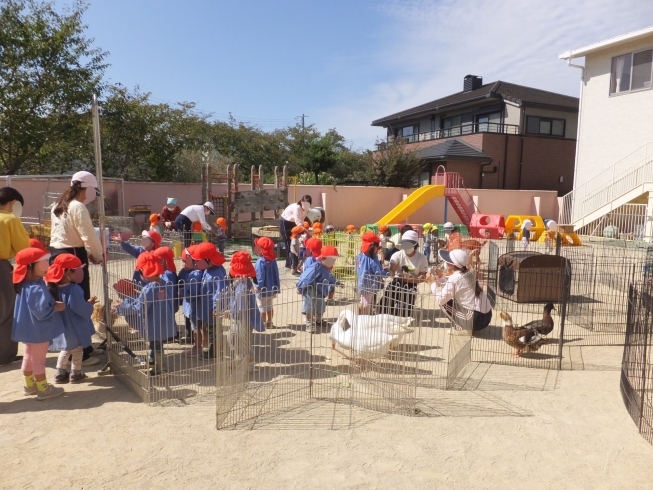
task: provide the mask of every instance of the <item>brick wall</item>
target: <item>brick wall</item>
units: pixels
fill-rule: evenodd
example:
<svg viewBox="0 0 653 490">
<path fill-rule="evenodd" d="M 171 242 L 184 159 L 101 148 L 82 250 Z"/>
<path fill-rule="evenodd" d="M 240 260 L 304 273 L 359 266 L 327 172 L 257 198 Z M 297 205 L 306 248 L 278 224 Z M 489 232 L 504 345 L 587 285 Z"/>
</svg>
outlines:
<svg viewBox="0 0 653 490">
<path fill-rule="evenodd" d="M 523 164 L 522 171 L 521 188 L 528 190 L 538 189 L 558 191 L 559 195 L 563 195 L 571 191 L 573 187 L 574 163 L 576 144 L 576 140 L 535 137 L 525 137 L 522 159 Z M 563 183 L 558 182 L 561 175 L 563 179 Z"/>
</svg>

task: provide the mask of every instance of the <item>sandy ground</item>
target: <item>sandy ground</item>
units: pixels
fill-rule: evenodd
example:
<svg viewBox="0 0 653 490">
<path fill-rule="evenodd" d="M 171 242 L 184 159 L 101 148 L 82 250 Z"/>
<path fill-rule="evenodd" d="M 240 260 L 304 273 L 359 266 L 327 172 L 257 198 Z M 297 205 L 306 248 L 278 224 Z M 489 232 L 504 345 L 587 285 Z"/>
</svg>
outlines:
<svg viewBox="0 0 653 490">
<path fill-rule="evenodd" d="M 93 371 L 87 384 L 66 386 L 65 396 L 41 403 L 21 395 L 22 380 L 18 365 L 0 367 L 0 488 L 206 488 L 210 485 L 220 488 L 400 488 L 502 489 L 514 486 L 536 489 L 650 489 L 653 481 L 653 447 L 639 436 L 620 399 L 618 371 L 551 371 L 470 363 L 462 391 L 427 390 L 422 401 L 432 415 L 428 417 L 391 416 L 344 405 L 313 402 L 259 422 L 253 430 L 215 430 L 215 408 L 212 400 L 185 406 L 146 406 L 113 377 L 98 377 Z M 48 360 L 48 377 L 54 376 L 55 353 Z"/>
</svg>

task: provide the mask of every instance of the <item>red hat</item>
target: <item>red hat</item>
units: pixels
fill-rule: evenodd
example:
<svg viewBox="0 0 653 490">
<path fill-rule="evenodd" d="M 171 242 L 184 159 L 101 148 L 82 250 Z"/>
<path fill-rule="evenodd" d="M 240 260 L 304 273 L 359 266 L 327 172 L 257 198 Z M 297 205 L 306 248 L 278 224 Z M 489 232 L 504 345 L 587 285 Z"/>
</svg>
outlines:
<svg viewBox="0 0 653 490">
<path fill-rule="evenodd" d="M 291 229 L 291 237 L 294 238 L 302 234 L 306 231 L 304 227 L 300 226 L 296 226 Z"/>
<path fill-rule="evenodd" d="M 43 243 L 37 239 L 33 238 L 29 240 L 29 246 L 32 248 L 37 248 L 45 252 L 47 252 L 47 251 Z"/>
<path fill-rule="evenodd" d="M 163 274 L 164 270 L 162 265 L 157 257 L 151 252 L 144 252 L 139 255 L 136 262 L 135 270 L 140 271 L 144 277 L 152 277 L 157 276 Z"/>
<path fill-rule="evenodd" d="M 266 237 L 259 237 L 254 241 L 255 245 L 258 245 L 261 249 L 263 253 L 263 257 L 268 260 L 276 260 L 276 255 L 274 252 L 274 242 L 270 238 Z"/>
<path fill-rule="evenodd" d="M 380 233 L 384 233 L 389 230 L 389 227 L 386 225 L 380 225 L 379 228 L 378 227 Z"/>
<path fill-rule="evenodd" d="M 23 281 L 26 276 L 28 266 L 33 263 L 45 260 L 49 260 L 50 256 L 50 253 L 39 249 L 30 247 L 22 250 L 17 253 L 15 257 L 15 261 L 16 265 L 13 271 L 13 283 L 17 284 Z"/>
<path fill-rule="evenodd" d="M 256 272 L 254 267 L 252 264 L 252 258 L 250 254 L 246 252 L 242 251 L 238 251 L 232 256 L 230 264 L 230 275 L 233 277 L 256 277 Z"/>
<path fill-rule="evenodd" d="M 141 235 L 142 237 L 146 237 L 151 239 L 153 241 L 155 250 L 157 248 L 158 248 L 162 240 L 161 236 L 158 232 L 149 230 L 144 230 Z"/>
<path fill-rule="evenodd" d="M 167 270 L 171 271 L 176 273 L 176 266 L 174 260 L 174 255 L 173 250 L 166 246 L 163 246 L 153 251 L 153 254 L 158 258 L 165 261 Z"/>
<path fill-rule="evenodd" d="M 224 217 L 220 217 L 216 219 L 216 224 L 220 226 L 224 230 L 226 230 L 227 226 L 227 222 L 225 218 Z"/>
<path fill-rule="evenodd" d="M 347 233 L 351 233 L 356 231 L 356 227 L 353 225 L 347 225 L 345 230 Z"/>
<path fill-rule="evenodd" d="M 333 246 L 322 246 L 320 254 L 320 258 L 334 257 L 338 257 L 339 256 L 337 248 Z"/>
<path fill-rule="evenodd" d="M 196 245 L 191 245 L 183 250 L 181 254 L 181 258 L 184 259 L 188 258 L 186 257 L 191 257 L 192 259 L 192 254 L 193 254 L 196 247 Z"/>
<path fill-rule="evenodd" d="M 320 239 L 312 237 L 312 238 L 307 239 L 305 243 L 306 248 L 311 251 L 313 257 L 319 257 L 322 247 L 322 242 Z"/>
<path fill-rule="evenodd" d="M 365 232 L 361 237 L 362 242 L 361 251 L 365 254 L 374 243 L 380 243 L 380 239 L 375 233 L 371 232 Z"/>
<path fill-rule="evenodd" d="M 225 260 L 224 256 L 218 251 L 215 245 L 209 242 L 204 242 L 197 245 L 191 254 L 192 260 L 206 260 L 210 261 L 213 265 L 218 266 L 224 264 Z"/>
<path fill-rule="evenodd" d="M 57 283 L 62 279 L 66 270 L 75 269 L 85 266 L 79 258 L 71 254 L 65 253 L 57 256 L 52 264 L 48 269 L 45 279 L 48 282 Z"/>
</svg>

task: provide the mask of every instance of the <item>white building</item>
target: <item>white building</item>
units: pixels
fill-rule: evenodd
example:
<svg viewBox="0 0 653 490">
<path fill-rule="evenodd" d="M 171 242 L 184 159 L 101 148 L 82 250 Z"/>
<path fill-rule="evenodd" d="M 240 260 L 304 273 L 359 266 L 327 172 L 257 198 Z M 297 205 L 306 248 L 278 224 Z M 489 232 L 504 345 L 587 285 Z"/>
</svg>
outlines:
<svg viewBox="0 0 653 490">
<path fill-rule="evenodd" d="M 653 26 L 563 53 L 558 57 L 581 69 L 580 107 L 575 170 L 574 191 L 564 197 L 560 220 L 578 229 L 591 224 L 600 228 L 608 222 L 602 223 L 600 219 L 626 203 L 649 203 L 648 212 L 641 216 L 653 214 Z M 620 229 L 621 234 L 641 235 L 641 231 Z M 647 237 L 653 236 L 652 230 L 647 230 Z"/>
</svg>

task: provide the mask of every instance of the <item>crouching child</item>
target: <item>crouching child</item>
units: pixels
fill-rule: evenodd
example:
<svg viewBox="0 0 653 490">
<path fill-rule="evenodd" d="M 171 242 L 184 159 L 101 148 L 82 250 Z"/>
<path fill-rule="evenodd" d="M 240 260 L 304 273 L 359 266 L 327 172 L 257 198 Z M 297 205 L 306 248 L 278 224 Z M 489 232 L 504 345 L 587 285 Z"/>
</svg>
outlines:
<svg viewBox="0 0 653 490">
<path fill-rule="evenodd" d="M 296 285 L 298 293 L 302 295 L 302 312 L 306 317 L 306 333 L 315 333 L 316 329 L 316 325 L 322 325 L 322 316 L 326 308 L 325 299 L 332 299 L 335 291 L 335 285 L 339 284 L 331 272 L 338 256 L 338 252 L 336 248 L 332 246 L 323 246 L 317 261 L 303 271 Z"/>
</svg>

